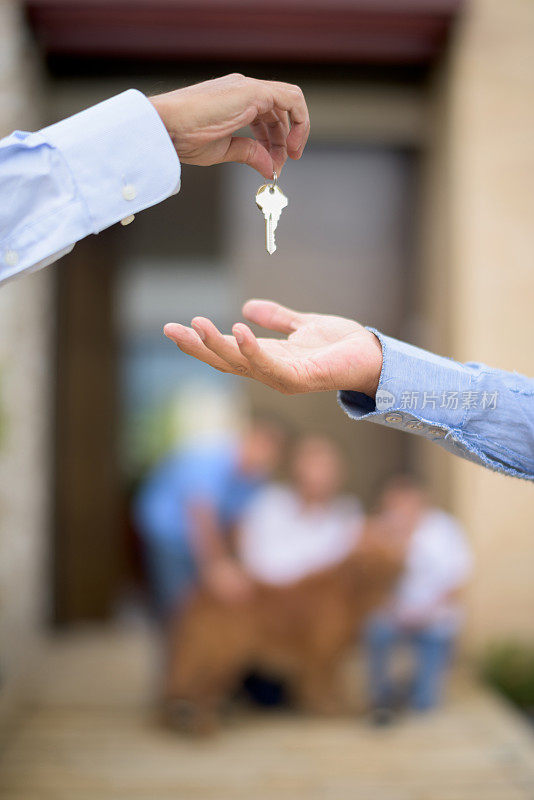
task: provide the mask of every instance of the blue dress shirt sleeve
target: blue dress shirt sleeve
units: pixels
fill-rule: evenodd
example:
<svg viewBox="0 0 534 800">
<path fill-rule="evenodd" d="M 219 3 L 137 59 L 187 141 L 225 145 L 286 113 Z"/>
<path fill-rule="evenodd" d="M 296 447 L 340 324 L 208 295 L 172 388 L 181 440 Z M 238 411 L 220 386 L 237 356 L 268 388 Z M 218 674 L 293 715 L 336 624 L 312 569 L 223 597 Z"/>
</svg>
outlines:
<svg viewBox="0 0 534 800">
<path fill-rule="evenodd" d="M 513 476 L 534 480 L 534 381 L 522 375 L 494 369 L 478 363 L 461 363 L 439 356 L 384 335 L 370 328 L 380 341 L 383 352 L 383 365 L 375 401 L 355 391 L 341 391 L 338 398 L 341 407 L 353 420 L 365 419 L 394 428 L 417 434 L 436 442 L 450 452 L 494 470 Z"/>
<path fill-rule="evenodd" d="M 17 131 L 0 141 L 0 283 L 24 272 L 36 270 L 56 260 L 71 250 L 76 242 L 119 221 L 130 221 L 138 211 L 158 203 L 178 190 L 180 183 L 180 164 L 175 150 L 160 117 L 150 102 L 141 92 L 132 89 L 34 133 Z"/>
</svg>

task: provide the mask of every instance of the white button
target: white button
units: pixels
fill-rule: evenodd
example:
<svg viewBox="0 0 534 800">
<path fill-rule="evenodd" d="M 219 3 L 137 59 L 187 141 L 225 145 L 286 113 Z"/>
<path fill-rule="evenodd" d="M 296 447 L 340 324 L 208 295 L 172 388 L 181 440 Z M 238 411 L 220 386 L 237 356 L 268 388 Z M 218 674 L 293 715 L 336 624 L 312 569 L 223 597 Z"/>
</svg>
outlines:
<svg viewBox="0 0 534 800">
<path fill-rule="evenodd" d="M 132 214 L 127 216 L 120 221 L 123 226 L 129 225 L 135 219 L 135 215 Z"/>
<path fill-rule="evenodd" d="M 10 249 L 5 252 L 5 262 L 8 266 L 13 267 L 17 266 L 19 259 L 18 253 L 15 251 Z"/>
<path fill-rule="evenodd" d="M 125 200 L 130 201 L 134 200 L 137 196 L 137 190 L 133 184 L 125 184 L 122 189 L 122 195 Z"/>
</svg>

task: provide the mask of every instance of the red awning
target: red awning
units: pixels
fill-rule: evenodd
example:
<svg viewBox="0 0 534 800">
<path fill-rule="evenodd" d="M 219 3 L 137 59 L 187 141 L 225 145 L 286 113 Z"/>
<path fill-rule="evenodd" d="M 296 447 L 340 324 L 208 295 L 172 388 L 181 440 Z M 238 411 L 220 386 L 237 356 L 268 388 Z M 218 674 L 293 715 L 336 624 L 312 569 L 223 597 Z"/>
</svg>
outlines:
<svg viewBox="0 0 534 800">
<path fill-rule="evenodd" d="M 398 64 L 424 64 L 434 59 L 444 46 L 450 25 L 462 4 L 461 0 L 132 0 L 25 0 L 29 22 L 45 54 L 97 57 L 185 61 L 207 60 Z"/>
</svg>

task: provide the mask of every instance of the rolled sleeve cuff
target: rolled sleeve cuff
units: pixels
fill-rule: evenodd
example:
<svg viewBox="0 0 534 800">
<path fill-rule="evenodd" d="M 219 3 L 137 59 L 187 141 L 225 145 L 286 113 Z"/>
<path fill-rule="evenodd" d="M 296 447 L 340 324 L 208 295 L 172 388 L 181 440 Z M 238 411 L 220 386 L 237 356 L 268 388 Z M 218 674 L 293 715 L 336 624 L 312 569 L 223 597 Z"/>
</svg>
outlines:
<svg viewBox="0 0 534 800">
<path fill-rule="evenodd" d="M 477 377 L 478 371 L 464 364 L 434 354 L 385 335 L 370 327 L 382 345 L 383 365 L 375 400 L 358 392 L 342 391 L 338 393 L 339 405 L 351 419 L 370 421 L 427 438 L 438 443 L 445 449 L 466 459 L 509 475 L 532 478 L 530 474 L 506 455 L 502 458 L 495 452 L 490 453 L 488 447 L 484 447 L 484 437 L 467 433 L 463 428 L 472 415 L 473 402 L 480 401 Z"/>
<path fill-rule="evenodd" d="M 180 163 L 171 140 L 155 108 L 141 92 L 131 89 L 44 129 L 40 133 L 47 143 L 61 152 L 75 183 L 78 195 L 85 205 L 92 233 L 96 233 L 133 214 L 158 203 L 178 191 L 180 186 Z"/>
</svg>

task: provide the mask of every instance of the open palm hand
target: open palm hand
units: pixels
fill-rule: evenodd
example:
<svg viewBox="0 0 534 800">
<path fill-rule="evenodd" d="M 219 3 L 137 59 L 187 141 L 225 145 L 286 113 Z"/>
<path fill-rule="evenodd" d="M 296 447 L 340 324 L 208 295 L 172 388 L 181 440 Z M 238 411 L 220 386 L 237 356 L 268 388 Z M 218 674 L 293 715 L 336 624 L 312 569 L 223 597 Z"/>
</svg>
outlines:
<svg viewBox="0 0 534 800">
<path fill-rule="evenodd" d="M 243 306 L 243 315 L 250 321 L 268 329 L 287 334 L 288 339 L 257 338 L 245 323 L 236 323 L 233 327 L 233 336 L 224 336 L 210 320 L 202 317 L 194 317 L 191 328 L 173 322 L 165 326 L 165 335 L 177 344 L 181 350 L 221 371 L 251 377 L 285 394 L 350 389 L 374 396 L 378 384 L 382 363 L 381 345 L 374 335 L 355 321 L 337 316 L 297 312 L 273 302 L 264 300 L 250 300 Z"/>
</svg>

